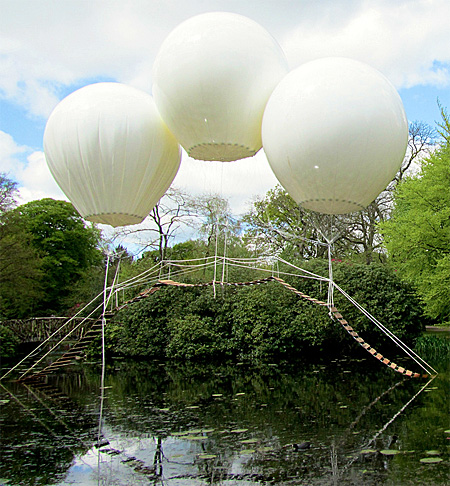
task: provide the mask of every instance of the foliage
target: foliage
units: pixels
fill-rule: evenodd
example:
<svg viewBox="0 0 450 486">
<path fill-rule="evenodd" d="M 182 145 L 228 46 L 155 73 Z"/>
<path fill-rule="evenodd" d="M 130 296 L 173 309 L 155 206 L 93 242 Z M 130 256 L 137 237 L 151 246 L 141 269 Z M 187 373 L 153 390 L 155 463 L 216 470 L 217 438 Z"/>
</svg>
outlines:
<svg viewBox="0 0 450 486">
<path fill-rule="evenodd" d="M 16 206 L 16 198 L 18 191 L 17 183 L 11 179 L 4 173 L 0 173 L 0 215 L 2 215 Z"/>
<path fill-rule="evenodd" d="M 169 320 L 168 325 L 168 329 L 170 337 L 166 350 L 166 356 L 171 359 L 204 360 L 216 359 L 223 356 L 227 350 L 226 342 L 221 334 L 216 328 L 214 320 L 210 317 L 203 317 L 193 314 L 187 314 L 187 315 Z"/>
<path fill-rule="evenodd" d="M 375 263 L 370 265 L 349 263 L 336 261 L 333 265 L 333 279 L 336 284 L 380 322 L 393 332 L 401 339 L 411 345 L 423 330 L 428 321 L 424 316 L 424 308 L 410 286 L 399 279 L 395 272 L 385 265 Z M 334 297 L 335 305 L 355 330 L 373 346 L 390 346 L 391 340 L 369 320 L 342 294 L 338 290 L 334 290 Z M 327 275 L 327 262 L 317 260 L 306 263 L 305 268 L 319 275 Z M 309 286 L 313 288 L 311 295 L 317 295 L 325 301 L 327 288 L 324 284 L 320 292 L 320 284 L 311 279 Z"/>
<path fill-rule="evenodd" d="M 430 334 L 426 334 L 417 339 L 415 347 L 417 354 L 426 360 L 431 360 L 445 363 L 447 367 L 450 365 L 450 339 Z"/>
<path fill-rule="evenodd" d="M 74 283 L 84 277 L 89 278 L 86 271 L 102 263 L 102 256 L 100 251 L 97 247 L 100 237 L 99 231 L 93 226 L 86 226 L 84 221 L 69 202 L 43 199 L 28 203 L 14 210 L 14 215 L 20 223 L 31 236 L 31 244 L 39 256 L 43 275 L 39 282 L 39 286 L 43 293 L 42 298 L 35 305 L 34 312 L 45 314 L 57 313 L 64 311 Z"/>
<path fill-rule="evenodd" d="M 20 339 L 14 334 L 12 330 L 0 324 L 0 355 L 2 359 L 7 359 L 15 356 L 17 347 L 20 343 Z"/>
<path fill-rule="evenodd" d="M 450 150 L 450 140 L 445 138 L 440 148 L 422 162 L 420 171 L 417 175 L 406 178 L 400 183 L 395 193 L 395 204 L 391 219 L 381 226 L 389 256 L 403 279 L 413 285 L 425 303 L 428 315 L 443 322 L 448 321 L 450 317 Z"/>
<path fill-rule="evenodd" d="M 263 360 L 295 359 L 306 356 L 347 352 L 358 348 L 340 325 L 329 318 L 327 309 L 300 298 L 278 283 L 271 282 L 264 284 L 240 287 L 216 285 L 215 297 L 212 287 L 164 287 L 146 299 L 140 301 L 121 311 L 107 329 L 114 333 L 112 353 L 120 353 L 124 355 L 180 359 L 211 360 L 231 357 L 247 360 Z M 412 343 L 423 330 L 423 319 L 421 306 L 408 286 L 400 281 L 386 266 L 336 263 L 334 271 L 336 281 L 365 308 L 403 340 Z M 336 305 L 350 323 L 371 345 L 387 349 L 392 342 L 342 296 L 336 292 L 335 297 Z M 327 286 L 315 280 L 289 276 L 289 282 L 304 293 L 326 301 Z M 310 271 L 320 275 L 327 275 L 327 266 L 324 260 L 302 262 Z"/>
<path fill-rule="evenodd" d="M 16 204 L 17 184 L 13 181 L 7 178 L 4 174 L 0 174 L 0 316 L 4 318 L 13 317 L 23 317 L 32 311 L 36 302 L 43 296 L 38 284 L 42 275 L 40 261 L 38 257 L 38 253 L 31 243 L 32 237 L 13 210 Z"/>
</svg>

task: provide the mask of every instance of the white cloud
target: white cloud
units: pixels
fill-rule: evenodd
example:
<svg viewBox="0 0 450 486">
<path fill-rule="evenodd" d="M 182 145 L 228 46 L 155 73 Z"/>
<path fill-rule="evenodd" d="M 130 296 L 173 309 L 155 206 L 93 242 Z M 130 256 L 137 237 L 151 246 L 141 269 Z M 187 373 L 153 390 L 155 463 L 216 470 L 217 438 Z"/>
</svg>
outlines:
<svg viewBox="0 0 450 486">
<path fill-rule="evenodd" d="M 52 176 L 46 164 L 44 153 L 39 151 L 32 152 L 28 147 L 18 145 L 14 140 L 12 136 L 0 130 L 0 171 L 5 173 L 18 183 L 20 203 L 25 203 L 37 199 L 48 197 L 59 199 L 67 199 L 59 188 Z"/>
<path fill-rule="evenodd" d="M 47 117 L 58 101 L 61 88 L 94 78 L 111 78 L 151 92 L 151 70 L 154 58 L 163 39 L 174 26 L 166 17 L 173 13 L 172 9 L 161 6 L 160 2 L 137 0 L 131 2 L 115 1 L 95 1 L 91 2 L 43 0 L 28 1 L 18 0 L 0 2 L 2 13 L 0 20 L 0 95 L 14 101 L 28 109 L 31 114 Z M 178 11 L 174 18 L 182 19 Z"/>
<path fill-rule="evenodd" d="M 450 0 L 322 0 L 295 2 L 288 0 L 261 0 L 257 2 L 220 0 L 192 0 L 188 2 L 177 0 L 102 0 L 90 1 L 68 0 L 0 0 L 0 97 L 16 103 L 27 110 L 30 115 L 46 118 L 66 90 L 99 79 L 114 79 L 150 92 L 152 63 L 166 35 L 182 21 L 199 13 L 212 10 L 233 11 L 253 18 L 273 34 L 284 48 L 293 67 L 312 59 L 332 55 L 349 56 L 367 62 L 382 71 L 399 88 L 425 84 L 441 87 L 450 87 L 450 30 L 447 25 L 450 14 Z M 242 213 L 255 194 L 263 194 L 277 182 L 261 150 L 255 157 L 231 163 L 220 163 L 197 161 L 183 155 L 183 163 L 174 184 L 194 194 L 217 193 L 229 197 L 234 213 Z M 0 131 L 0 171 L 9 172 L 20 184 L 23 201 L 41 197 L 63 197 L 47 169 L 43 154 L 17 144 L 9 134 Z M 3 128 L 8 132 L 6 119 Z"/>
<path fill-rule="evenodd" d="M 11 135 L 4 132 L 0 130 L 0 172 L 6 173 L 8 175 L 15 178 L 15 173 L 17 168 L 20 163 L 18 158 L 28 151 L 28 148 L 24 146 L 20 146 L 16 143 Z"/>
<path fill-rule="evenodd" d="M 55 181 L 48 168 L 43 152 L 32 152 L 27 158 L 27 164 L 18 171 L 18 178 L 20 182 L 19 187 L 19 191 L 21 202 L 25 203 L 36 199 L 49 198 L 68 200 Z"/>
<path fill-rule="evenodd" d="M 447 22 L 450 17 L 450 2 L 446 0 L 340 0 L 318 0 L 314 2 L 230 2 L 226 0 L 212 0 L 206 4 L 200 0 L 185 1 L 123 0 L 93 1 L 61 0 L 0 0 L 2 15 L 0 19 L 0 95 L 14 101 L 28 109 L 31 114 L 46 117 L 57 102 L 63 87 L 90 81 L 99 78 L 110 78 L 133 85 L 146 91 L 151 92 L 151 71 L 154 58 L 166 35 L 184 19 L 209 10 L 229 10 L 252 17 L 275 35 L 286 51 L 293 66 L 315 58 L 331 55 L 345 55 L 369 62 L 386 74 L 399 88 L 426 83 L 437 85 L 449 85 L 450 33 Z"/>
<path fill-rule="evenodd" d="M 292 66 L 325 56 L 342 56 L 351 57 L 368 63 L 383 72 L 398 88 L 424 84 L 450 86 L 450 30 L 447 25 L 450 14 L 450 2 L 446 0 L 399 0 L 395 2 L 387 1 L 360 2 L 357 7 L 348 11 L 346 18 L 341 17 L 339 22 L 332 16 L 322 16 L 318 15 L 301 20 L 298 25 L 283 36 L 281 43 Z"/>
</svg>

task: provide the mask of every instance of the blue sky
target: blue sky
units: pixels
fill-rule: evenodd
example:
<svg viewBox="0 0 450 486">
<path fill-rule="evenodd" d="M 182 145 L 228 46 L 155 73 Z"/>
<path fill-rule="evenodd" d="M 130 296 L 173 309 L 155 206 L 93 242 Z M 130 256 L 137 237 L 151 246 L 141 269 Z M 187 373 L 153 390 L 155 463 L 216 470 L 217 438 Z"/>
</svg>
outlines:
<svg viewBox="0 0 450 486">
<path fill-rule="evenodd" d="M 346 56 L 366 62 L 385 74 L 399 91 L 409 121 L 419 120 L 432 125 L 440 119 L 437 100 L 450 109 L 450 2 L 446 0 L 285 0 L 165 0 L 0 0 L 0 158 L 0 172 L 6 172 L 19 183 L 22 202 L 44 197 L 64 198 L 46 167 L 42 141 L 46 120 L 57 103 L 71 92 L 90 83 L 108 80 L 126 83 L 151 93 L 153 61 L 163 40 L 182 20 L 207 11 L 229 11 L 248 16 L 266 28 L 277 40 L 285 52 L 292 69 L 307 61 L 326 56 Z M 174 184 L 192 193 L 218 192 L 229 198 L 235 213 L 243 212 L 252 196 L 263 194 L 277 183 L 261 150 L 255 157 L 231 164 L 199 163 L 183 154 L 182 166 Z"/>
</svg>

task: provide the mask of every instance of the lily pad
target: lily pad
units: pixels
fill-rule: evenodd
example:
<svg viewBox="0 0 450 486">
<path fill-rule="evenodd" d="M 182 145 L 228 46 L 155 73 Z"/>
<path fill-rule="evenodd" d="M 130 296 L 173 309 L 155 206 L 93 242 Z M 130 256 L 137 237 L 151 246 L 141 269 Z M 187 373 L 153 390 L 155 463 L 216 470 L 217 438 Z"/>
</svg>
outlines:
<svg viewBox="0 0 450 486">
<path fill-rule="evenodd" d="M 241 450 L 240 453 L 242 455 L 249 455 L 254 453 L 257 451 L 254 449 L 243 449 L 245 450 Z"/>
<path fill-rule="evenodd" d="M 242 396 L 246 394 L 243 392 L 238 392 L 240 393 L 236 393 L 235 396 Z"/>
<path fill-rule="evenodd" d="M 258 448 L 258 451 L 261 452 L 270 452 L 274 450 L 274 448 L 269 446 L 266 446 Z"/>
<path fill-rule="evenodd" d="M 442 458 L 436 457 L 426 457 L 428 458 L 424 458 L 420 459 L 420 462 L 429 464 L 442 462 L 443 460 Z"/>
<path fill-rule="evenodd" d="M 449 430 L 445 430 L 444 433 L 446 434 L 450 434 L 450 428 Z"/>
<path fill-rule="evenodd" d="M 254 438 L 249 439 L 241 440 L 240 442 L 244 444 L 249 444 L 258 442 L 258 440 Z"/>
<path fill-rule="evenodd" d="M 11 401 L 8 399 L 3 399 L 1 400 L 0 401 L 0 405 L 3 405 L 8 403 Z"/>
<path fill-rule="evenodd" d="M 217 394 L 212 394 L 212 397 L 219 398 L 217 397 L 221 397 L 224 395 L 220 393 L 215 393 Z"/>
<path fill-rule="evenodd" d="M 441 452 L 437 450 L 429 450 L 424 452 L 428 455 L 430 455 L 437 456 L 441 454 Z"/>
<path fill-rule="evenodd" d="M 366 454 L 377 453 L 378 451 L 374 449 L 364 449 L 359 452 L 362 454 Z"/>
<path fill-rule="evenodd" d="M 194 405 L 192 406 L 188 406 L 185 408 L 190 409 L 196 409 L 200 408 L 200 406 Z"/>
<path fill-rule="evenodd" d="M 208 454 L 204 453 L 206 454 L 199 454 L 198 457 L 200 459 L 213 459 L 217 457 L 217 455 L 213 454 Z"/>
<path fill-rule="evenodd" d="M 238 434 L 241 433 L 247 432 L 248 430 L 247 428 L 243 428 L 241 429 L 236 429 L 229 431 L 232 433 Z"/>
<path fill-rule="evenodd" d="M 202 429 L 201 432 L 204 433 L 210 433 L 215 431 L 215 429 L 214 428 L 211 428 L 207 429 Z"/>
<path fill-rule="evenodd" d="M 380 453 L 384 455 L 395 455 L 400 453 L 400 451 L 398 450 L 391 450 L 387 449 L 385 450 L 381 450 Z"/>
</svg>

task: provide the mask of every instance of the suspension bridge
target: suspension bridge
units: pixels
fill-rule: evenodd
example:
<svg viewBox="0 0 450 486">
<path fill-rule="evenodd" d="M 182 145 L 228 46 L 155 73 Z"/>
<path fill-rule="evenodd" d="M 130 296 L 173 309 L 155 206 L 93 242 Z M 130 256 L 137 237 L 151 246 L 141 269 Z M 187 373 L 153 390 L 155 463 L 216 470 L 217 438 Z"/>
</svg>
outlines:
<svg viewBox="0 0 450 486">
<path fill-rule="evenodd" d="M 269 260 L 265 259 L 240 259 L 217 256 L 193 260 L 167 260 L 159 263 L 137 276 L 120 283 L 117 282 L 118 268 L 112 284 L 70 319 L 66 320 L 52 333 L 48 326 L 45 331 L 47 337 L 36 349 L 3 375 L 0 380 L 12 375 L 14 371 L 20 370 L 18 380 L 36 380 L 70 365 L 76 360 L 85 357 L 86 348 L 96 338 L 101 336 L 104 348 L 104 332 L 107 321 L 123 309 L 143 299 L 147 299 L 160 289 L 167 286 L 178 287 L 212 287 L 215 295 L 217 287 L 226 286 L 238 287 L 264 284 L 270 282 L 276 282 L 300 298 L 305 299 L 313 304 L 327 308 L 330 318 L 337 323 L 365 350 L 382 364 L 399 373 L 412 378 L 435 376 L 437 372 L 393 333 L 353 299 L 329 277 L 324 277 L 298 267 L 278 257 L 273 257 Z M 347 299 L 402 350 L 418 367 L 418 371 L 412 371 L 401 366 L 379 352 L 364 340 L 334 305 L 334 291 L 339 292 Z M 284 278 L 291 276 L 307 279 L 314 279 L 328 285 L 328 298 L 326 302 L 306 294 L 290 285 Z M 241 282 L 227 282 L 228 267 L 252 269 L 261 274 L 270 274 L 256 280 Z M 181 281 L 191 274 L 207 267 L 212 268 L 214 277 L 212 281 L 200 283 L 190 283 Z M 134 297 L 118 305 L 118 295 L 126 290 L 139 289 L 146 288 Z M 48 363 L 48 358 L 58 346 L 69 341 L 73 343 L 65 347 L 63 354 Z M 80 315 L 88 308 L 93 308 L 87 316 Z M 58 341 L 47 351 L 49 341 Z M 115 301 L 117 305 L 111 309 L 110 303 Z M 280 264 L 284 267 L 285 271 L 279 271 Z M 24 367 L 31 359 L 35 361 L 31 364 Z M 221 278 L 217 279 L 220 272 Z"/>
</svg>

